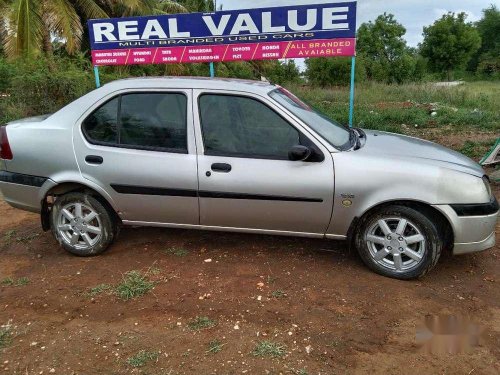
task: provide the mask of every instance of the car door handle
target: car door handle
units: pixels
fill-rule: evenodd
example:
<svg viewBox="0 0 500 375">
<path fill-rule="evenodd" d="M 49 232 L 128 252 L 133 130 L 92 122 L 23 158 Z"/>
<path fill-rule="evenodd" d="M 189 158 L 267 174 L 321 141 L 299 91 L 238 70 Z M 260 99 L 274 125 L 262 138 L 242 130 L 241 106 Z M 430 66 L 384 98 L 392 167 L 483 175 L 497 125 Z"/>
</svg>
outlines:
<svg viewBox="0 0 500 375">
<path fill-rule="evenodd" d="M 229 173 L 232 169 L 232 167 L 230 164 L 224 163 L 213 163 L 211 167 L 212 171 L 217 172 L 225 173 Z"/>
<path fill-rule="evenodd" d="M 86 155 L 85 161 L 90 164 L 94 164 L 99 165 L 103 163 L 103 158 L 100 156 L 92 155 L 88 155 L 87 157 Z"/>
</svg>

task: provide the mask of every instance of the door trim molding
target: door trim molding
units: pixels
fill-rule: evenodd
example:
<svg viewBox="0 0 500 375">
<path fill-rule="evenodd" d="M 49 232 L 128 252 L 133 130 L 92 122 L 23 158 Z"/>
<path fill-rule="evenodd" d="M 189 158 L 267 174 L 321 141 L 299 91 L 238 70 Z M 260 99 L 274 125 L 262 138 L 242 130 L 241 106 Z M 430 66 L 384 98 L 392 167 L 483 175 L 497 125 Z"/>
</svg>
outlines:
<svg viewBox="0 0 500 375">
<path fill-rule="evenodd" d="M 182 189 L 175 189 L 154 187 L 127 185 L 111 184 L 110 186 L 118 193 L 122 194 L 135 195 L 165 196 L 190 197 L 198 197 L 198 193 L 196 190 Z"/>
<path fill-rule="evenodd" d="M 283 196 L 277 195 L 253 194 L 230 192 L 199 191 L 186 189 L 175 189 L 154 187 L 127 185 L 111 184 L 111 186 L 116 192 L 121 194 L 140 195 L 166 196 L 189 197 L 194 197 L 218 199 L 252 200 L 275 201 L 298 202 L 323 203 L 323 199 L 319 198 Z"/>
<path fill-rule="evenodd" d="M 323 199 L 317 198 L 298 197 L 286 196 L 273 195 L 257 194 L 252 194 L 229 192 L 220 192 L 200 191 L 198 195 L 202 198 L 227 199 L 246 200 L 253 200 L 276 201 L 303 202 L 323 203 Z"/>
</svg>

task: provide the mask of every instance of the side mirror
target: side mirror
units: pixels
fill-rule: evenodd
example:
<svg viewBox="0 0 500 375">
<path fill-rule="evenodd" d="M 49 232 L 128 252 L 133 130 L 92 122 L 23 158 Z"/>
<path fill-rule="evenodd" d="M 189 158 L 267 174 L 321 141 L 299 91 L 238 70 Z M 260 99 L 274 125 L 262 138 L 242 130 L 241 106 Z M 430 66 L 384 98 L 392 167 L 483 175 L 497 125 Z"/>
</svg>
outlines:
<svg viewBox="0 0 500 375">
<path fill-rule="evenodd" d="M 294 161 L 306 161 L 312 154 L 312 150 L 305 146 L 300 145 L 296 145 L 291 148 L 288 154 L 289 160 Z"/>
</svg>

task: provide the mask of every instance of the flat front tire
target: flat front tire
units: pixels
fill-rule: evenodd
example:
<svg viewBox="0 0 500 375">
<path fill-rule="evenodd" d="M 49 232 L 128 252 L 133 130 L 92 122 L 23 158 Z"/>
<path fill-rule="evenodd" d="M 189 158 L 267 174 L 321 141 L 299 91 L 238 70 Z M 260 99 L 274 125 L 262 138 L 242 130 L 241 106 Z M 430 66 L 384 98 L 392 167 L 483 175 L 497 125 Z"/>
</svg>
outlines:
<svg viewBox="0 0 500 375">
<path fill-rule="evenodd" d="M 443 243 L 435 223 L 423 213 L 410 207 L 395 205 L 381 208 L 361 218 L 355 238 L 356 248 L 364 263 L 372 270 L 382 275 L 399 279 L 413 279 L 423 276 L 436 265 L 443 247 Z"/>
<path fill-rule="evenodd" d="M 116 224 L 112 215 L 98 200 L 87 194 L 75 192 L 59 196 L 56 200 L 50 214 L 51 226 L 53 234 L 56 239 L 65 250 L 75 255 L 85 257 L 98 255 L 106 250 L 114 240 L 116 233 Z"/>
</svg>

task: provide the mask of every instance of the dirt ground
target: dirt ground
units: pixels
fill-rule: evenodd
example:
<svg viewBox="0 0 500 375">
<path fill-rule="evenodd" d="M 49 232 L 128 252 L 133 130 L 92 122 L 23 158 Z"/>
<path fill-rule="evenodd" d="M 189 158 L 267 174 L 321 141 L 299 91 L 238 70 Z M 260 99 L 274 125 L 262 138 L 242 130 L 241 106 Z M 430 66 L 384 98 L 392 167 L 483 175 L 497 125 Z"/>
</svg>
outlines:
<svg viewBox="0 0 500 375">
<path fill-rule="evenodd" d="M 83 259 L 69 255 L 58 246 L 50 234 L 41 232 L 38 216 L 16 210 L 0 202 L 0 281 L 0 323 L 7 332 L 0 350 L 0 374 L 150 374 L 154 375 L 197 374 L 500 374 L 500 247 L 481 253 L 456 257 L 444 254 L 433 272 L 421 280 L 404 282 L 378 276 L 365 268 L 355 253 L 349 251 L 344 243 L 321 240 L 144 228 L 125 228 L 109 251 L 99 257 Z M 426 316 L 441 314 L 465 316 L 485 329 L 480 345 L 465 354 L 423 354 L 416 343 L 416 329 Z M 102 284 L 117 285 L 127 271 L 142 270 L 156 283 L 152 292 L 125 302 L 110 290 L 90 296 L 90 289 Z M 254 356 L 254 348 L 263 341 L 283 344 L 284 354 L 275 358 Z M 143 367 L 135 367 L 127 360 L 143 350 L 154 354 Z M 189 324 L 198 317 L 207 317 L 215 326 L 197 331 Z M 209 352 L 210 344 L 217 340 L 219 352 Z M 500 199 L 500 186 L 496 185 L 496 194 Z"/>
</svg>

